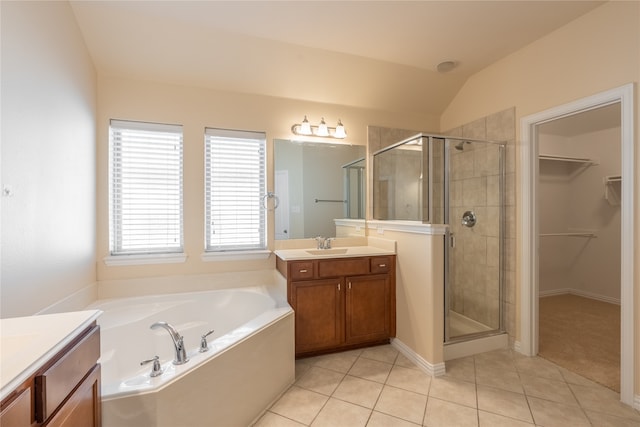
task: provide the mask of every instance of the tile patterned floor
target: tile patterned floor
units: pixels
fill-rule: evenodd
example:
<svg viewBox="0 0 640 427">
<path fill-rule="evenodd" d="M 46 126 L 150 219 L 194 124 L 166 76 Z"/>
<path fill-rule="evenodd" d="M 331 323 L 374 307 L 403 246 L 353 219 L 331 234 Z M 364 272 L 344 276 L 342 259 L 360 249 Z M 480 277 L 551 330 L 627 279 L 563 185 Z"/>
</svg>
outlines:
<svg viewBox="0 0 640 427">
<path fill-rule="evenodd" d="M 447 375 L 433 378 L 423 373 L 409 360 L 391 346 L 387 345 L 300 360 L 296 361 L 296 381 L 268 410 L 256 423 L 255 427 L 297 427 L 304 426 L 355 427 L 359 426 L 378 427 L 459 427 L 543 426 L 548 427 L 640 427 L 640 412 L 620 403 L 618 394 L 541 358 L 529 358 L 509 350 L 494 351 L 447 362 Z"/>
</svg>

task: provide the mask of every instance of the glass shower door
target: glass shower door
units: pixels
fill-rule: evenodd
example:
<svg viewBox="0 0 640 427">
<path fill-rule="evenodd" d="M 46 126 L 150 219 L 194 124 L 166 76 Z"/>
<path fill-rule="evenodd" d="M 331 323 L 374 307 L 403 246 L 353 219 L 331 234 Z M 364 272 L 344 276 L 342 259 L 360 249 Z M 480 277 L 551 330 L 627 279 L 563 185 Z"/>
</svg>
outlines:
<svg viewBox="0 0 640 427">
<path fill-rule="evenodd" d="M 503 290 L 502 282 L 503 224 L 503 145 L 486 142 L 448 139 L 446 146 L 447 153 L 448 187 L 445 191 L 448 196 L 448 208 L 445 213 L 448 217 L 449 231 L 447 248 L 445 341 L 454 341 L 503 330 L 502 308 Z"/>
</svg>

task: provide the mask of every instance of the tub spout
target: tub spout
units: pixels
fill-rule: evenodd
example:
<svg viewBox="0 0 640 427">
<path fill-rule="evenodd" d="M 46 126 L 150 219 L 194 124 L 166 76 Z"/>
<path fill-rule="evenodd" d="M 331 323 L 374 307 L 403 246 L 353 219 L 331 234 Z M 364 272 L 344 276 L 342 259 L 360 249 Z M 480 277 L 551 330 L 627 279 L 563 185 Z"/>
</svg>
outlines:
<svg viewBox="0 0 640 427">
<path fill-rule="evenodd" d="M 186 363 L 189 359 L 187 357 L 184 345 L 183 338 L 174 327 L 166 322 L 161 321 L 155 323 L 150 326 L 151 329 L 156 329 L 160 327 L 168 331 L 173 341 L 175 349 L 175 357 L 172 364 L 178 365 Z"/>
</svg>

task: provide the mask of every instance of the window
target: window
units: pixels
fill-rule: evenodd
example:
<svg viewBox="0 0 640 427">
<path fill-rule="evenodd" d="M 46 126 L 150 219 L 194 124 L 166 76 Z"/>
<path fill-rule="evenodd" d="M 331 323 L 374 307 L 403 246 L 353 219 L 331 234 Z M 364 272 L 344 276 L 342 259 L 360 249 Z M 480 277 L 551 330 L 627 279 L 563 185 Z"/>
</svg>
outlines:
<svg viewBox="0 0 640 427">
<path fill-rule="evenodd" d="M 206 231 L 205 251 L 223 251 L 264 250 L 266 246 L 265 210 L 262 203 L 265 192 L 265 163 L 266 137 L 264 133 L 216 129 L 206 128 L 205 133 L 205 209 Z"/>
<path fill-rule="evenodd" d="M 182 126 L 111 120 L 110 127 L 110 255 L 119 255 L 179 253 L 183 251 L 182 172 L 183 145 Z"/>
</svg>

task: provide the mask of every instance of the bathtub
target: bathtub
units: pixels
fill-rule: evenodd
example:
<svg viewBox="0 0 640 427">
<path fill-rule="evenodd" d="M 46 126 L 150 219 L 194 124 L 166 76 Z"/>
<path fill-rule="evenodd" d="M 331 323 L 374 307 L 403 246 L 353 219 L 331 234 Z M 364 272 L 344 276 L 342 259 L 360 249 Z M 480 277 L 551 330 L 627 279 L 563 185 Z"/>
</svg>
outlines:
<svg viewBox="0 0 640 427">
<path fill-rule="evenodd" d="M 104 427 L 150 426 L 248 426 L 293 382 L 295 376 L 293 311 L 286 301 L 271 295 L 267 286 L 226 290 L 160 295 L 95 301 L 90 307 L 104 311 L 98 321 L 101 328 L 101 368 L 102 415 Z M 163 329 L 150 330 L 150 324 L 162 320 L 174 326 L 183 337 L 189 361 L 181 365 L 173 365 L 175 350 L 169 333 Z M 157 355 L 164 373 L 151 378 L 152 363 L 141 366 L 140 361 L 151 359 Z M 213 333 L 208 336 L 209 352 L 199 352 L 201 336 L 212 329 Z"/>
</svg>

